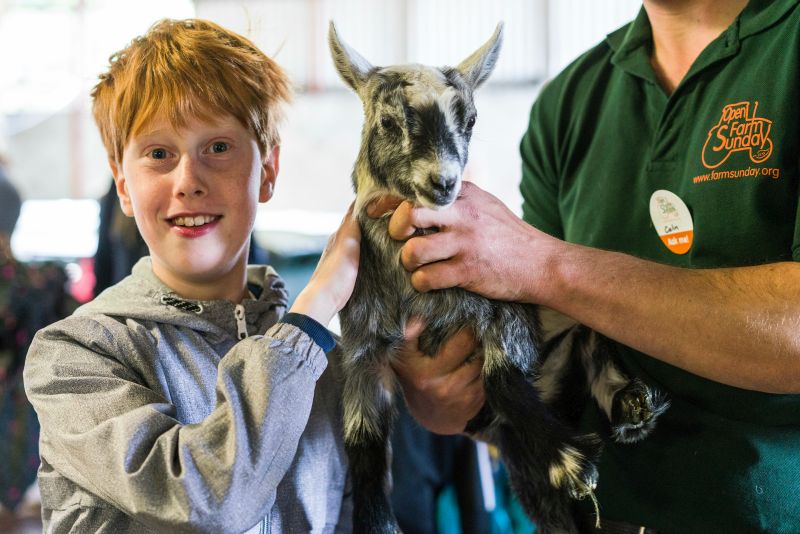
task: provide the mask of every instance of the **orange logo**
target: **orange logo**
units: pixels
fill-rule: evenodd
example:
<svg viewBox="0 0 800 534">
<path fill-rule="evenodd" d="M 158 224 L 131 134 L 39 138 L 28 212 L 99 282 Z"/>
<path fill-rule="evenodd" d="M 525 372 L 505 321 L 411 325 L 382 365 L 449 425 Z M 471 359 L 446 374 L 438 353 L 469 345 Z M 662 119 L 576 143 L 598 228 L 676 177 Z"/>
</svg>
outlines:
<svg viewBox="0 0 800 534">
<path fill-rule="evenodd" d="M 733 152 L 742 151 L 747 151 L 752 162 L 757 164 L 765 161 L 771 156 L 773 148 L 772 142 L 769 138 L 772 122 L 767 119 L 756 117 L 758 102 L 754 104 L 752 114 L 750 114 L 750 102 L 741 102 L 733 104 L 729 104 L 724 107 L 719 122 L 710 130 L 702 151 L 702 161 L 705 168 L 713 169 L 724 163 Z"/>
</svg>

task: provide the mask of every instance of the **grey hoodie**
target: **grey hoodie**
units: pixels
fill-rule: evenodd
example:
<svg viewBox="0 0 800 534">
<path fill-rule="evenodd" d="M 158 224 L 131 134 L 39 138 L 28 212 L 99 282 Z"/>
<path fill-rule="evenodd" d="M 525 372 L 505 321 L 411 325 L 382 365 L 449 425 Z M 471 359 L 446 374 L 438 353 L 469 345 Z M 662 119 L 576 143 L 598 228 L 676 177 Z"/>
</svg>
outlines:
<svg viewBox="0 0 800 534">
<path fill-rule="evenodd" d="M 25 388 L 41 422 L 39 483 L 45 532 L 253 532 L 350 532 L 351 513 L 346 460 L 341 436 L 340 383 L 336 367 L 328 367 L 325 352 L 300 328 L 279 321 L 288 303 L 282 281 L 270 267 L 250 267 L 247 281 L 263 288 L 258 299 L 242 301 L 248 337 L 240 341 L 236 337 L 245 325 L 236 319 L 237 306 L 227 301 L 196 302 L 180 300 L 152 274 L 148 257 L 135 265 L 132 274 L 66 319 L 38 332 L 31 346 L 24 371 Z"/>
</svg>

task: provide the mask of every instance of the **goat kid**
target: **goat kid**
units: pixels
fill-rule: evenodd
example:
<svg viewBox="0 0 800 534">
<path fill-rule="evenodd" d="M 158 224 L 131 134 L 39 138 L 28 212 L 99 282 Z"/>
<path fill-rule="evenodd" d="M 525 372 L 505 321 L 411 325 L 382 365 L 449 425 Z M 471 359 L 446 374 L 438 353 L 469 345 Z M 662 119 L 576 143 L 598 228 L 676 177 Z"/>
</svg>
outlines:
<svg viewBox="0 0 800 534">
<path fill-rule="evenodd" d="M 455 68 L 408 65 L 377 68 L 340 39 L 332 22 L 328 38 L 336 68 L 345 82 L 361 97 L 365 114 L 360 151 L 353 172 L 357 217 L 362 230 L 360 268 L 352 298 L 340 314 L 343 354 L 345 443 L 354 483 L 354 529 L 356 533 L 399 533 L 389 501 L 389 438 L 395 415 L 392 401 L 398 385 L 390 364 L 403 342 L 404 327 L 411 316 L 423 317 L 428 325 L 418 341 L 422 352 L 435 356 L 442 342 L 466 326 L 473 330 L 482 347 L 484 361 L 482 373 L 486 395 L 485 409 L 468 425 L 468 431 L 496 444 L 501 451 L 512 485 L 527 513 L 536 521 L 540 532 L 576 532 L 571 515 L 571 499 L 592 496 L 597 476 L 593 463 L 599 455 L 599 437 L 580 435 L 557 416 L 580 396 L 562 387 L 560 380 L 578 365 L 584 368 L 593 392 L 614 426 L 626 439 L 635 440 L 651 430 L 658 399 L 641 383 L 627 379 L 603 354 L 601 340 L 585 327 L 563 325 L 544 341 L 555 356 L 542 367 L 539 349 L 539 320 L 534 306 L 490 300 L 457 288 L 418 294 L 399 260 L 401 244 L 388 236 L 388 215 L 374 219 L 365 214 L 368 203 L 381 195 L 399 196 L 433 209 L 445 209 L 457 199 L 476 115 L 472 92 L 491 75 L 502 43 L 502 22 L 488 41 Z"/>
</svg>

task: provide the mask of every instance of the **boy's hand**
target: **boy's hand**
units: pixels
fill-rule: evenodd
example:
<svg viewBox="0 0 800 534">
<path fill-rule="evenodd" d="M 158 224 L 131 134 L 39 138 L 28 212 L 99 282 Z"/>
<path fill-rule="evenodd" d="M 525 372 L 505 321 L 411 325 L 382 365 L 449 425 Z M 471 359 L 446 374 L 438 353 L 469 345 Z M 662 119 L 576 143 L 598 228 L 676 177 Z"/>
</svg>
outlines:
<svg viewBox="0 0 800 534">
<path fill-rule="evenodd" d="M 332 318 L 342 309 L 349 299 L 353 290 L 358 270 L 361 238 L 359 226 L 353 214 L 353 205 L 351 204 L 339 228 L 330 238 L 315 270 L 306 286 L 297 297 L 290 311 L 305 314 L 326 327 Z"/>
<path fill-rule="evenodd" d="M 445 342 L 438 354 L 434 357 L 421 353 L 418 348 L 418 338 L 426 325 L 421 321 L 413 318 L 408 323 L 405 333 L 405 342 L 392 366 L 400 381 L 409 411 L 420 424 L 431 432 L 444 435 L 461 433 L 471 419 L 477 415 L 484 403 L 484 391 L 481 376 L 483 357 L 470 358 L 478 347 L 471 330 L 462 330 Z"/>
</svg>

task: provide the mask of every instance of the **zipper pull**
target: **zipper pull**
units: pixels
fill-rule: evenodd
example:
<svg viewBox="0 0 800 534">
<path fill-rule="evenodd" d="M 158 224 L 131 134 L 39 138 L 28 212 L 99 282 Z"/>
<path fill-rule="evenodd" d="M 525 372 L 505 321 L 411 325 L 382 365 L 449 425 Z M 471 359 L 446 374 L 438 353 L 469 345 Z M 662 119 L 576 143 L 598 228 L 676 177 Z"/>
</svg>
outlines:
<svg viewBox="0 0 800 534">
<path fill-rule="evenodd" d="M 235 316 L 237 324 L 237 330 L 239 340 L 245 339 L 248 335 L 245 317 L 245 309 L 243 305 L 237 304 L 235 307 Z"/>
</svg>

